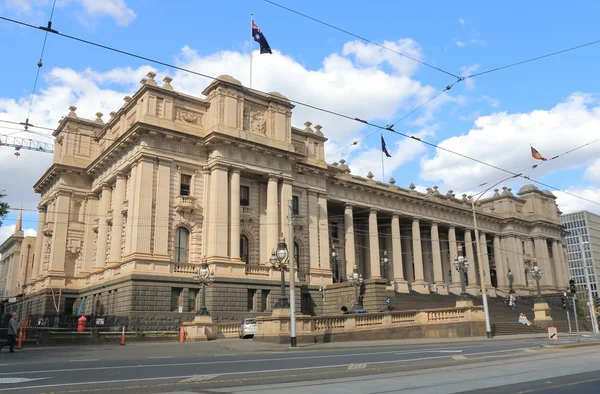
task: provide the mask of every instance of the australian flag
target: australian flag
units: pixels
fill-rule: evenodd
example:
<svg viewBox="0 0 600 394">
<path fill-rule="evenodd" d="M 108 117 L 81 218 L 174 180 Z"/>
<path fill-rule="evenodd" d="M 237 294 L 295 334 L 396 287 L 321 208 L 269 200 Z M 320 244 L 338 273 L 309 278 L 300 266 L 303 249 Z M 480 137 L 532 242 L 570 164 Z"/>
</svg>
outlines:
<svg viewBox="0 0 600 394">
<path fill-rule="evenodd" d="M 264 35 L 256 24 L 252 20 L 252 35 L 255 41 L 259 43 L 260 47 L 260 53 L 262 54 L 269 53 L 267 54 L 272 54 L 271 48 L 270 47 Z"/>
<path fill-rule="evenodd" d="M 381 136 L 381 147 L 383 154 L 384 152 L 387 157 L 392 157 L 388 152 L 386 146 L 386 144 L 382 135 Z"/>
</svg>

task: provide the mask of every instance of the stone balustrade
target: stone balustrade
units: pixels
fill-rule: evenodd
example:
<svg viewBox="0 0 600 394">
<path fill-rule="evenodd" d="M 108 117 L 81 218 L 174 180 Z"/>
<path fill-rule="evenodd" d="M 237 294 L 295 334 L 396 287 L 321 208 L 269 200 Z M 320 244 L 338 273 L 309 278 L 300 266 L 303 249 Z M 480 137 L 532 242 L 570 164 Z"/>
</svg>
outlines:
<svg viewBox="0 0 600 394">
<path fill-rule="evenodd" d="M 245 267 L 246 275 L 251 276 L 270 277 L 271 275 L 271 270 L 270 266 L 262 265 L 246 265 Z"/>
<path fill-rule="evenodd" d="M 482 307 L 468 307 L 464 308 L 452 308 L 376 313 L 321 316 L 297 316 L 297 325 L 296 330 L 298 342 L 308 343 L 365 339 L 389 339 L 439 337 L 463 337 L 485 335 L 484 318 Z M 257 333 L 254 340 L 267 342 L 284 343 L 289 340 L 290 330 L 289 314 L 280 316 L 257 317 Z"/>
<path fill-rule="evenodd" d="M 173 273 L 192 275 L 198 271 L 199 265 L 195 264 L 187 263 L 173 263 L 172 266 Z"/>
</svg>

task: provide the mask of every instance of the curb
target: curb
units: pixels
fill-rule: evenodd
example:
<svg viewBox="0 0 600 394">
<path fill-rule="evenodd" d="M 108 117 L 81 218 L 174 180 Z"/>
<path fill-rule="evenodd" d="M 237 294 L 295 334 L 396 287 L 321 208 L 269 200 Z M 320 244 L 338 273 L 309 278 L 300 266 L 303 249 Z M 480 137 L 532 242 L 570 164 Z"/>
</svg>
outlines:
<svg viewBox="0 0 600 394">
<path fill-rule="evenodd" d="M 592 341 L 594 342 L 580 343 L 571 344 L 557 345 L 542 345 L 543 348 L 556 349 L 569 349 L 585 347 L 598 346 L 600 346 L 600 341 Z"/>
</svg>

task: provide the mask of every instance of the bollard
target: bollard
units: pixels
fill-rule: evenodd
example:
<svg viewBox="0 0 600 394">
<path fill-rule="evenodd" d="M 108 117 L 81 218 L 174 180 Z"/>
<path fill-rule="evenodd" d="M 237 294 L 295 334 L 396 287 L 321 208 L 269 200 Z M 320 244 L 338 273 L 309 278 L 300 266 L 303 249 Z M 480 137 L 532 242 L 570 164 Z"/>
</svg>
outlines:
<svg viewBox="0 0 600 394">
<path fill-rule="evenodd" d="M 185 332 L 183 326 L 180 326 L 179 337 L 180 343 L 183 343 L 185 339 Z"/>
<path fill-rule="evenodd" d="M 17 349 L 21 349 L 22 347 L 23 332 L 24 328 L 22 326 L 19 331 L 18 343 L 17 344 Z"/>
<path fill-rule="evenodd" d="M 122 330 L 122 332 L 121 345 L 125 345 L 125 325 L 123 325 Z"/>
</svg>

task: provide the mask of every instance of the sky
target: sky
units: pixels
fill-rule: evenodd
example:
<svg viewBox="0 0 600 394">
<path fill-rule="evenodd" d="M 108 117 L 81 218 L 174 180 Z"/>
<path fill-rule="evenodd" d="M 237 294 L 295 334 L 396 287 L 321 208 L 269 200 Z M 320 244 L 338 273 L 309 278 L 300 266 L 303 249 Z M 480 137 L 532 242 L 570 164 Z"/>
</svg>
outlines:
<svg viewBox="0 0 600 394">
<path fill-rule="evenodd" d="M 553 192 L 563 213 L 586 209 L 600 214 L 600 141 L 565 153 L 600 138 L 600 81 L 597 77 L 600 44 L 590 46 L 457 82 L 456 76 L 466 76 L 600 39 L 597 23 L 600 2 L 582 0 L 577 7 L 566 7 L 560 1 L 532 2 L 427 2 L 276 0 L 280 4 L 350 32 L 353 36 L 293 13 L 262 0 L 227 0 L 206 2 L 143 0 L 57 0 L 51 26 L 60 32 L 213 76 L 229 74 L 249 86 L 250 13 L 268 40 L 274 54 L 260 55 L 257 43 L 253 43 L 252 88 L 280 92 L 289 98 L 384 126 L 394 123 L 450 85 L 455 85 L 394 126 L 395 130 L 503 169 L 520 172 Z M 38 82 L 30 108 L 31 96 L 45 33 L 0 20 L 1 51 L 0 74 L 4 76 L 0 93 L 0 120 L 23 122 L 28 117 L 33 125 L 54 128 L 73 104 L 79 116 L 95 119 L 95 112 L 104 112 L 104 120 L 140 87 L 139 81 L 151 70 L 157 72 L 156 81 L 171 75 L 175 90 L 198 96 L 211 80 L 53 35 L 48 35 Z M 322 125 L 327 141 L 325 157 L 330 164 L 344 158 L 354 175 L 366 176 L 370 170 L 378 181 L 394 178 L 397 186 L 407 187 L 413 182 L 419 190 L 438 185 L 440 192 L 476 194 L 506 177 L 507 173 L 387 131 L 383 133 L 391 157 L 381 165 L 380 132 L 363 124 L 297 105 L 293 112 L 293 125 L 302 128 L 305 121 Z M 13 232 L 18 207 L 23 207 L 23 226 L 29 236 L 36 233 L 38 196 L 32 186 L 52 163 L 52 154 L 24 151 L 16 158 L 13 148 L 1 147 L 0 152 L 0 189 L 13 209 L 0 228 L 0 243 Z M 0 15 L 45 27 L 52 8 L 52 0 L 0 0 Z M 0 122 L 0 134 L 51 142 L 47 135 L 19 132 L 19 127 Z M 533 181 L 520 178 L 501 182 L 515 191 Z M 559 157 L 545 162 L 531 159 L 530 144 L 547 158 Z M 432 67 L 395 53 L 403 53 Z"/>
</svg>

